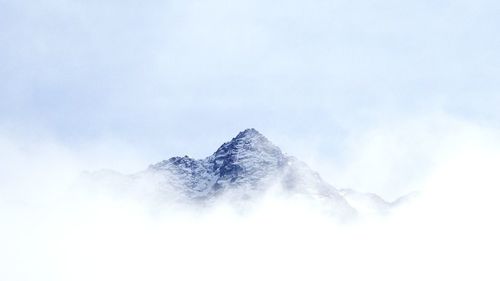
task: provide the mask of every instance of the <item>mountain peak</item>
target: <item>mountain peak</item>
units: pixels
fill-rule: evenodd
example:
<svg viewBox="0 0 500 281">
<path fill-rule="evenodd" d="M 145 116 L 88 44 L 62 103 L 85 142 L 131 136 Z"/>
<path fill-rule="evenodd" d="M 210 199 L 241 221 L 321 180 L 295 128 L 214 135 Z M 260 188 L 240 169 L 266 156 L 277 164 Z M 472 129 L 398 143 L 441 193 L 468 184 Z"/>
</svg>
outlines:
<svg viewBox="0 0 500 281">
<path fill-rule="evenodd" d="M 253 128 L 248 128 L 241 132 L 235 137 L 236 139 L 240 138 L 257 137 L 264 137 L 260 132 Z"/>
<path fill-rule="evenodd" d="M 288 158 L 281 152 L 280 148 L 273 144 L 257 130 L 250 128 L 241 132 L 230 141 L 225 143 L 212 155 L 204 159 L 196 160 L 187 156 L 181 157 L 174 157 L 151 166 L 152 169 L 158 171 L 168 171 L 178 179 L 177 181 L 188 187 L 188 191 L 193 193 L 195 197 L 202 196 L 206 196 L 219 190 L 237 186 L 255 186 L 263 180 L 278 173 L 284 166 Z"/>
<path fill-rule="evenodd" d="M 268 146 L 274 146 L 267 138 L 254 128 L 249 128 L 239 133 L 229 142 L 225 144 L 236 144 L 234 143 L 246 144 L 248 144 L 244 146 L 247 147 L 254 145 L 261 146 L 261 145 Z"/>
<path fill-rule="evenodd" d="M 268 153 L 281 156 L 281 150 L 267 139 L 267 138 L 255 129 L 251 128 L 245 130 L 241 132 L 235 137 L 230 141 L 225 143 L 215 152 L 214 157 L 221 154 L 225 155 L 229 153 L 230 154 L 239 154 L 243 152 Z"/>
<path fill-rule="evenodd" d="M 187 156 L 171 158 L 150 166 L 151 170 L 163 175 L 167 186 L 171 186 L 175 189 L 179 190 L 190 199 L 202 200 L 216 198 L 216 195 L 223 195 L 232 198 L 250 198 L 255 195 L 262 194 L 272 185 L 276 184 L 281 185 L 286 192 L 292 191 L 309 196 L 327 198 L 335 202 L 334 207 L 335 211 L 344 214 L 351 214 L 355 212 L 335 188 L 325 182 L 313 171 L 301 162 L 283 153 L 279 147 L 275 145 L 253 127 L 240 132 L 233 138 L 219 147 L 215 153 L 203 159 L 193 159 Z"/>
</svg>

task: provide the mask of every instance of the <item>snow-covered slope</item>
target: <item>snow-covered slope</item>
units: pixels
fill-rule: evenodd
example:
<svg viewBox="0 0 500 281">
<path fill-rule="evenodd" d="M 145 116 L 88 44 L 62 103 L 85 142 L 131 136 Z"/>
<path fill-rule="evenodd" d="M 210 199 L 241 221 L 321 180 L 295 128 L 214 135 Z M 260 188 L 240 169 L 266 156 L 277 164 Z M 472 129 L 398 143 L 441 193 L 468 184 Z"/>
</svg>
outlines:
<svg viewBox="0 0 500 281">
<path fill-rule="evenodd" d="M 259 198 L 274 188 L 273 192 L 277 192 L 286 196 L 298 196 L 320 200 L 326 200 L 333 211 L 344 216 L 354 215 L 356 212 L 339 193 L 334 187 L 324 182 L 317 173 L 313 171 L 304 163 L 293 157 L 285 155 L 281 150 L 255 129 L 247 129 L 228 142 L 223 144 L 214 154 L 204 159 L 198 160 L 192 159 L 187 156 L 181 157 L 174 157 L 150 166 L 147 172 L 158 175 L 163 175 L 165 179 L 165 185 L 173 186 L 189 199 L 200 200 L 216 200 L 220 198 L 228 199 L 233 202 L 241 200 L 250 200 Z"/>
<path fill-rule="evenodd" d="M 245 189 L 258 189 L 260 183 L 270 179 L 270 176 L 277 175 L 287 164 L 287 158 L 278 147 L 269 142 L 266 138 L 254 129 L 249 129 L 240 133 L 229 142 L 222 145 L 213 155 L 201 160 L 192 159 L 187 156 L 181 157 L 174 157 L 150 166 L 148 172 L 164 174 L 170 183 L 179 188 L 191 198 L 196 199 L 205 199 L 228 190 L 236 188 Z"/>
<path fill-rule="evenodd" d="M 171 158 L 152 165 L 147 170 L 128 177 L 130 181 L 138 181 L 143 183 L 154 182 L 156 187 L 152 189 L 148 187 L 149 192 L 168 201 L 194 202 L 201 203 L 214 204 L 221 200 L 237 204 L 241 202 L 255 201 L 269 193 L 278 194 L 283 197 L 304 198 L 315 200 L 328 207 L 328 211 L 342 217 L 349 217 L 354 216 L 359 212 L 384 213 L 392 206 L 374 194 L 361 194 L 351 190 L 338 191 L 335 187 L 327 183 L 304 163 L 293 157 L 285 154 L 275 145 L 255 129 L 248 129 L 241 132 L 230 141 L 225 143 L 213 154 L 203 159 L 193 159 L 187 156 Z"/>
</svg>

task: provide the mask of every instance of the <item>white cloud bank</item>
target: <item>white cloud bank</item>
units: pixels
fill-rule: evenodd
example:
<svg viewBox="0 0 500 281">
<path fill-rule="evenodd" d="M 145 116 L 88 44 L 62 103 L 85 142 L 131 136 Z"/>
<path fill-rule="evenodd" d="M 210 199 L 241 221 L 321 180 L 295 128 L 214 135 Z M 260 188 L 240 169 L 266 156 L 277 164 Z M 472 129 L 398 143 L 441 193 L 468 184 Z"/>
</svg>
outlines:
<svg viewBox="0 0 500 281">
<path fill-rule="evenodd" d="M 413 184 L 423 192 L 418 199 L 389 217 L 342 225 L 321 214 L 312 203 L 274 199 L 266 200 L 252 212 L 243 216 L 222 207 L 203 214 L 177 211 L 153 212 L 138 201 L 71 189 L 71 184 L 83 168 L 117 164 L 122 147 L 76 152 L 50 142 L 44 144 L 3 136 L 1 144 L 0 235 L 0 279 L 7 280 L 495 280 L 499 278 L 496 262 L 500 251 L 498 219 L 499 212 L 500 162 L 499 134 L 494 131 L 462 123 L 445 136 L 441 136 L 442 144 L 432 155 L 432 167 Z M 132 167 L 143 160 L 131 153 L 122 156 L 121 165 Z M 134 159 L 133 163 L 124 164 L 125 159 Z M 361 152 L 373 149 L 362 147 Z"/>
</svg>

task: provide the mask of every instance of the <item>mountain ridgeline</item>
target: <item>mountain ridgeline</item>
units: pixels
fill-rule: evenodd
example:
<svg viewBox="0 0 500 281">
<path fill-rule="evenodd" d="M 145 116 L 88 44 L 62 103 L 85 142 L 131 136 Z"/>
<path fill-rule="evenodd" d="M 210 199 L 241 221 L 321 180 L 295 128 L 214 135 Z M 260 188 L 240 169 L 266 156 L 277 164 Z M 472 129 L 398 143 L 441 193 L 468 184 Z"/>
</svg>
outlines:
<svg viewBox="0 0 500 281">
<path fill-rule="evenodd" d="M 239 206 L 254 203 L 269 195 L 282 198 L 307 199 L 311 202 L 315 202 L 323 209 L 337 217 L 344 218 L 350 218 L 361 214 L 379 214 L 388 212 L 395 204 L 388 203 L 378 196 L 372 193 L 363 193 L 345 189 L 339 190 L 322 179 L 320 175 L 299 160 L 282 152 L 280 148 L 272 143 L 268 139 L 255 129 L 246 129 L 231 140 L 225 143 L 213 154 L 203 159 L 193 159 L 187 156 L 181 157 L 174 157 L 149 166 L 147 170 L 128 176 L 112 172 L 93 173 L 92 178 L 108 183 L 112 182 L 122 190 L 146 191 L 156 199 L 160 204 L 179 203 L 197 206 L 213 206 L 221 202 L 227 203 Z"/>
<path fill-rule="evenodd" d="M 374 194 L 359 193 L 352 190 L 338 190 L 333 186 L 327 183 L 304 163 L 293 157 L 285 154 L 258 131 L 254 129 L 248 129 L 241 132 L 230 141 L 225 143 L 213 154 L 203 159 L 196 160 L 187 156 L 171 158 L 150 166 L 147 172 L 163 176 L 165 185 L 173 186 L 177 190 L 188 200 L 205 201 L 215 201 L 220 197 L 235 201 L 256 199 L 272 191 L 285 196 L 297 196 L 320 200 L 330 206 L 332 211 L 344 216 L 354 215 L 358 212 L 354 205 L 359 205 L 359 201 L 369 201 L 367 208 L 374 212 L 386 212 L 392 205 Z"/>
<path fill-rule="evenodd" d="M 190 197 L 200 199 L 210 197 L 229 189 L 242 187 L 249 188 L 258 188 L 258 184 L 272 175 L 276 175 L 288 164 L 288 158 L 283 154 L 279 148 L 271 143 L 262 135 L 254 129 L 249 129 L 240 133 L 229 142 L 222 145 L 213 155 L 201 160 L 195 160 L 186 156 L 182 157 L 174 157 L 156 164 L 150 166 L 149 170 L 156 172 L 167 172 L 175 178 L 173 183 L 178 184 Z"/>
</svg>

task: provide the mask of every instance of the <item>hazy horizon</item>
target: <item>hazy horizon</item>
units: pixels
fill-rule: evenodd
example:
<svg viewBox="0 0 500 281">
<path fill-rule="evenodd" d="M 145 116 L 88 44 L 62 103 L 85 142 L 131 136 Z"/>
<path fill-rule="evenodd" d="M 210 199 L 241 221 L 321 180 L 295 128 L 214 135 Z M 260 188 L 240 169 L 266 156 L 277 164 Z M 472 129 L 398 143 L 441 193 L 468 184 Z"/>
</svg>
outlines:
<svg viewBox="0 0 500 281">
<path fill-rule="evenodd" d="M 454 279 L 499 280 L 494 257 L 499 252 L 497 215 L 500 181 L 497 170 L 500 165 L 500 2 L 491 0 L 328 1 L 192 0 L 97 1 L 93 0 L 0 0 L 0 233 L 0 280 L 163 280 L 236 279 L 347 280 L 386 279 L 393 280 Z M 376 194 L 389 201 L 416 190 L 423 196 L 413 205 L 390 216 L 340 226 L 324 216 L 317 201 L 286 200 L 272 195 L 251 212 L 241 217 L 222 205 L 197 217 L 174 211 L 151 211 L 151 206 L 117 193 L 106 194 L 93 183 L 74 188 L 84 171 L 114 170 L 126 174 L 142 171 L 150 165 L 177 155 L 203 159 L 247 127 L 257 129 L 284 152 L 303 161 L 337 189 L 347 188 Z M 137 189 L 149 191 L 153 185 L 143 184 Z M 120 180 L 110 184 L 124 186 Z"/>
</svg>

